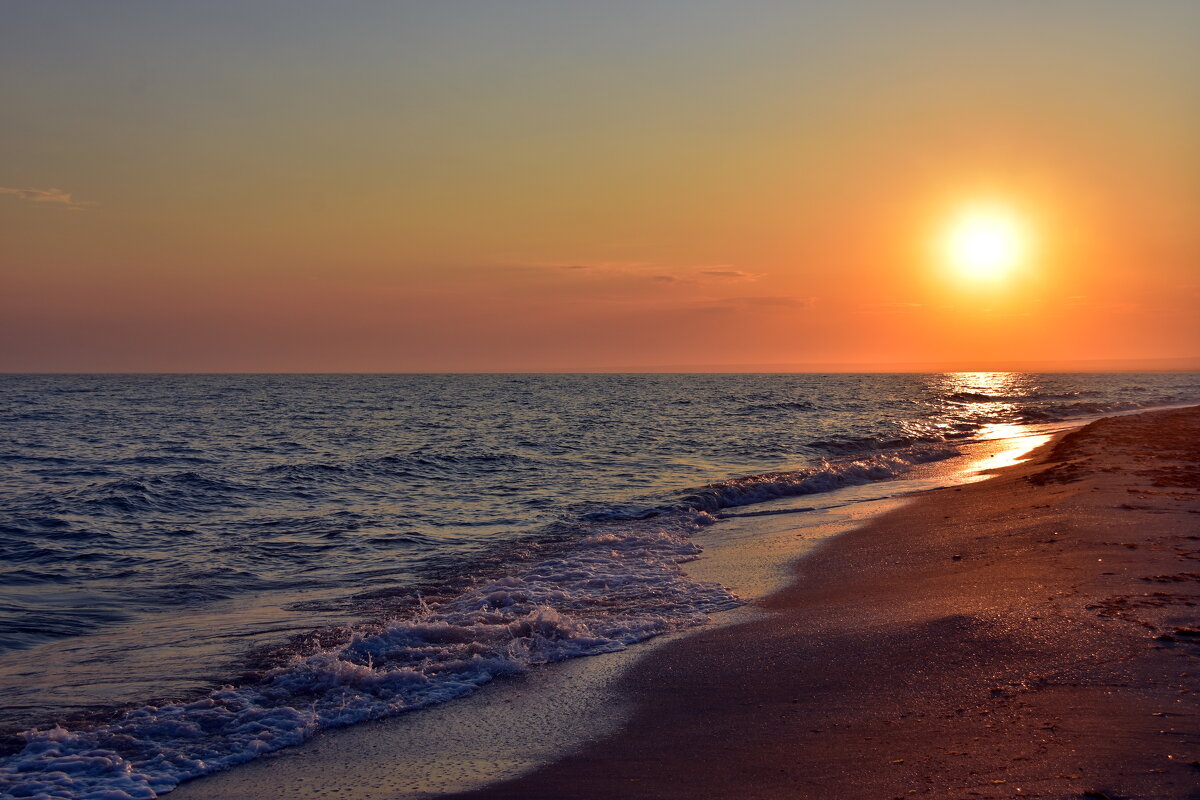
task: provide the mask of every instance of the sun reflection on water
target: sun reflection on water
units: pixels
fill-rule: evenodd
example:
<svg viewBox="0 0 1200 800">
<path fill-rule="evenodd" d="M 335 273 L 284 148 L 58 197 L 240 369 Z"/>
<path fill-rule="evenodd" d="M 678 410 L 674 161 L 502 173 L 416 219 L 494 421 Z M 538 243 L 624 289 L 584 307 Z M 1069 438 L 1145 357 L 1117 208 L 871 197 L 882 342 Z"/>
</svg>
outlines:
<svg viewBox="0 0 1200 800">
<path fill-rule="evenodd" d="M 988 458 L 977 466 L 981 469 L 993 469 L 1010 466 L 1026 460 L 1030 453 L 1051 439 L 1051 434 L 1033 434 L 1031 426 L 1018 424 L 999 424 L 987 425 L 981 433 L 979 438 L 996 440 L 998 444 L 1003 444 L 1003 449 L 991 453 Z"/>
<path fill-rule="evenodd" d="M 1032 451 L 1051 439 L 1050 434 L 1038 433 L 1032 425 L 1013 422 L 983 421 L 1011 414 L 1016 417 L 1025 401 L 1036 395 L 1039 390 L 1033 376 L 1014 372 L 966 372 L 941 374 L 938 382 L 948 405 L 956 406 L 961 414 L 983 423 L 971 438 L 995 442 L 995 449 L 991 449 L 986 456 L 971 465 L 972 470 L 988 470 L 1012 465 L 1024 460 Z"/>
</svg>

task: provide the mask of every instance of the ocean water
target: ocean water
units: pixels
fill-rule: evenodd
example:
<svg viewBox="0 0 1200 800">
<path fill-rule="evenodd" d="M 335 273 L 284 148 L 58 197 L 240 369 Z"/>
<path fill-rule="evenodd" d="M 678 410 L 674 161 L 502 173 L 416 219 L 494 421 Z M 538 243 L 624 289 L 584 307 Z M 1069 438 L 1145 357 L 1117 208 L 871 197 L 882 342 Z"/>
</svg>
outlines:
<svg viewBox="0 0 1200 800">
<path fill-rule="evenodd" d="M 454 699 L 501 675 L 568 658 L 619 649 L 657 634 L 695 625 L 739 602 L 725 587 L 690 580 L 679 566 L 699 553 L 690 535 L 742 506 L 898 477 L 915 464 L 953 457 L 962 442 L 1011 434 L 1021 426 L 1200 401 L 1200 374 L 1068 374 L 964 373 L 928 375 L 0 376 L 0 734 L 0 796 L 58 798 L 153 798 L 187 779 L 302 741 L 317 731 Z"/>
</svg>

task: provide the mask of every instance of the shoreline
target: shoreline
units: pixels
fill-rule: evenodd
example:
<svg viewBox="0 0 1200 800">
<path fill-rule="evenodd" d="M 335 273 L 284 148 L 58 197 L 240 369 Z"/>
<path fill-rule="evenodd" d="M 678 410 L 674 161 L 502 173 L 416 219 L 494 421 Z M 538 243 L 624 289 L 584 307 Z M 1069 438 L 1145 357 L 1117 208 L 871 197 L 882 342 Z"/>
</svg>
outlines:
<svg viewBox="0 0 1200 800">
<path fill-rule="evenodd" d="M 309 637 L 314 631 L 337 627 L 354 628 L 367 624 L 377 615 L 387 618 L 396 611 L 386 607 L 378 611 L 343 605 L 350 598 L 344 587 L 317 589 L 280 588 L 208 601 L 186 614 L 139 612 L 115 625 L 103 625 L 64 648 L 59 638 L 37 644 L 31 649 L 11 649 L 0 654 L 0 666 L 10 690 L 6 695 L 12 708 L 36 708 L 36 713 L 8 718 L 0 726 L 0 756 L 13 756 L 24 747 L 22 735 L 32 729 L 46 730 L 59 725 L 76 732 L 117 721 L 125 713 L 144 706 L 162 706 L 198 700 L 261 669 L 263 662 L 252 652 L 271 652 L 285 646 L 288 636 Z M 138 681 L 112 681 L 96 671 L 95 664 L 106 664 L 118 674 L 139 675 Z M 869 495 L 878 487 L 906 484 L 904 478 L 875 482 L 870 480 L 860 488 Z M 743 516 L 742 505 L 717 511 L 720 518 Z M 45 662 L 46 669 L 32 672 L 25 667 L 30 660 Z M 733 474 L 714 481 L 718 484 L 735 483 L 745 476 Z M 188 643 L 206 641 L 198 660 Z M 775 505 L 777 501 L 751 499 L 752 508 Z M 946 447 L 978 447 L 982 442 L 956 442 Z M 803 462 L 783 469 L 801 471 L 816 462 Z M 916 463 L 915 472 L 943 462 Z M 781 501 L 804 503 L 808 494 Z M 486 573 L 490 564 L 467 566 Z M 839 492 L 817 491 L 818 499 Z M 1062 426 L 1067 421 L 1033 427 Z M 223 630 L 230 631 L 228 636 L 212 635 Z M 855 457 L 834 458 L 835 464 Z M 537 542 L 538 529 L 534 527 L 532 541 Z M 519 549 L 520 538 L 510 542 Z"/>
<path fill-rule="evenodd" d="M 180 785 L 172 794 L 184 800 L 218 795 L 229 800 L 256 798 L 269 790 L 274 797 L 313 798 L 344 790 L 370 800 L 445 796 L 446 792 L 471 790 L 529 773 L 621 728 L 633 710 L 626 692 L 618 688 L 622 675 L 644 658 L 675 641 L 763 616 L 759 601 L 791 583 L 793 563 L 826 541 L 914 500 L 934 486 L 963 485 L 982 480 L 994 469 L 1022 458 L 1060 431 L 1030 430 L 1016 436 L 973 442 L 955 459 L 920 464 L 900 479 L 840 489 L 827 495 L 828 506 L 805 512 L 809 497 L 790 497 L 759 505 L 760 510 L 748 515 L 737 513 L 699 532 L 695 537 L 705 550 L 700 559 L 684 565 L 691 579 L 721 582 L 748 601 L 741 609 L 719 613 L 706 625 L 651 639 L 620 652 L 547 665 L 520 676 L 501 679 L 464 699 L 386 719 L 323 732 L 308 742 Z"/>
<path fill-rule="evenodd" d="M 1185 798 L 1195 791 L 1200 763 L 1200 564 L 1200 506 L 1200 407 L 1103 419 L 1058 438 L 1027 462 L 1004 468 L 988 481 L 933 491 L 833 540 L 797 563 L 794 583 L 762 602 L 767 617 L 698 633 L 647 654 L 620 681 L 636 708 L 624 728 L 526 776 L 456 798 L 659 798 L 1092 797 Z"/>
</svg>

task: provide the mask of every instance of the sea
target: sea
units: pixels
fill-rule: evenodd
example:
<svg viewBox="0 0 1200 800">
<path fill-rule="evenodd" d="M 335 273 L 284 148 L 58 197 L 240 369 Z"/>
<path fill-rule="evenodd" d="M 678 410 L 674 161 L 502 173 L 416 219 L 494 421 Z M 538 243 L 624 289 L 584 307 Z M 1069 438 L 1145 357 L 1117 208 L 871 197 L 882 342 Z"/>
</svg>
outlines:
<svg viewBox="0 0 1200 800">
<path fill-rule="evenodd" d="M 852 486 L 885 485 L 920 465 L 955 458 L 969 443 L 1144 409 L 1200 402 L 1200 373 L 1094 374 L 952 373 L 948 374 L 176 375 L 0 375 L 0 796 L 30 798 L 155 798 L 186 780 L 302 742 L 319 731 L 453 701 L 490 681 L 566 659 L 620 650 L 652 637 L 696 626 L 742 602 L 728 587 L 690 578 L 683 566 L 700 555 L 695 533 L 785 498 L 817 498 Z"/>
</svg>

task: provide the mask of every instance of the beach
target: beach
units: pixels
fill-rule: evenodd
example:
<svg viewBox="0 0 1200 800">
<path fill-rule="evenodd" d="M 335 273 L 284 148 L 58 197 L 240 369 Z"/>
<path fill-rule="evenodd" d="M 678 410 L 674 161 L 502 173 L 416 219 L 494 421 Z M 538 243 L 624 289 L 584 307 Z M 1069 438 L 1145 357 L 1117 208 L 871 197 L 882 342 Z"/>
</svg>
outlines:
<svg viewBox="0 0 1200 800">
<path fill-rule="evenodd" d="M 526 773 L 456 798 L 672 798 L 1095 797 L 1181 798 L 1192 796 L 1200 774 L 1200 710 L 1195 692 L 1200 672 L 1200 518 L 1200 408 L 1103 419 L 1054 439 L 1018 464 L 1001 468 L 988 480 L 925 492 L 852 530 L 825 539 L 795 564 L 792 584 L 756 603 L 760 612 L 666 642 L 611 674 L 603 699 L 553 732 L 568 752 L 530 771 L 528 761 L 509 770 Z M 310 743 L 311 767 L 299 752 L 186 784 L 177 797 L 253 797 L 273 786 L 274 797 L 398 797 L 408 763 L 404 740 L 382 724 L 373 734 L 380 747 L 364 753 L 370 731 L 335 733 Z M 472 749 L 470 727 L 459 733 L 461 753 L 486 753 L 497 726 L 480 727 Z M 574 675 L 516 695 L 528 697 L 568 689 L 589 676 Z M 522 720 L 522 706 L 497 694 L 489 711 Z M 534 762 L 554 753 L 536 733 L 528 736 Z M 519 753 L 522 734 L 510 732 L 507 747 Z M 339 783 L 337 769 L 359 778 Z M 446 796 L 427 783 L 427 796 Z"/>
<path fill-rule="evenodd" d="M 639 708 L 621 732 L 518 780 L 465 796 L 474 798 L 729 797 L 752 798 L 1014 797 L 1193 797 L 1200 777 L 1200 710 L 1198 706 L 1200 559 L 1200 410 L 1193 408 L 1102 420 L 1062 437 L 1024 464 L 1007 468 L 988 481 L 933 493 L 839 538 L 797 565 L 796 584 L 768 599 L 769 618 L 686 638 L 649 656 L 625 677 Z"/>
</svg>

